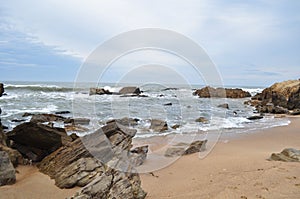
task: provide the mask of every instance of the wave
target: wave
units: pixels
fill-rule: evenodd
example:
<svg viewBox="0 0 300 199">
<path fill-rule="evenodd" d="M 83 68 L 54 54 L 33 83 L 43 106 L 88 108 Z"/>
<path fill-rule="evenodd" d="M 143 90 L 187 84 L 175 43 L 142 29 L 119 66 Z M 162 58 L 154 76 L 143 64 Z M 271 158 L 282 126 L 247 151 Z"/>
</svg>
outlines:
<svg viewBox="0 0 300 199">
<path fill-rule="evenodd" d="M 5 90 L 24 90 L 35 91 L 52 92 L 70 92 L 74 90 L 73 88 L 67 87 L 62 87 L 55 85 L 46 85 L 38 84 L 26 85 L 19 84 L 21 85 L 8 84 L 4 86 Z"/>
</svg>

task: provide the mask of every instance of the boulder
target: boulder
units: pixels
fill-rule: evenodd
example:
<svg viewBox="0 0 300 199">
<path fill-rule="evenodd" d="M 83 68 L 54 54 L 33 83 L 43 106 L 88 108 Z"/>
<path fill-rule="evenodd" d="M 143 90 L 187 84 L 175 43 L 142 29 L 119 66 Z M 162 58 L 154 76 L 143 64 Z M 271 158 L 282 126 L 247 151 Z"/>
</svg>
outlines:
<svg viewBox="0 0 300 199">
<path fill-rule="evenodd" d="M 204 88 L 196 90 L 193 94 L 193 95 L 197 95 L 202 98 L 208 98 L 212 97 L 217 98 L 242 98 L 251 97 L 251 94 L 248 92 L 241 89 L 235 88 L 236 89 L 222 88 L 215 88 L 208 86 L 204 87 Z"/>
<path fill-rule="evenodd" d="M 167 149 L 164 155 L 167 157 L 174 157 L 183 155 L 187 155 L 195 153 L 204 151 L 206 148 L 206 146 L 207 140 L 197 140 L 199 141 L 195 141 L 190 144 L 186 143 L 178 143 L 178 144 L 173 146 L 173 147 Z"/>
<path fill-rule="evenodd" d="M 174 129 L 180 128 L 180 125 L 178 124 L 173 125 L 171 128 Z"/>
<path fill-rule="evenodd" d="M 260 93 L 251 98 L 253 102 L 254 101 L 259 101 L 260 103 L 256 105 L 257 109 L 261 112 L 276 113 L 286 113 L 288 109 L 289 110 L 299 109 L 300 107 L 300 80 L 290 80 L 282 82 L 273 84 L 272 86 L 265 89 Z M 270 107 L 270 104 L 274 105 L 272 106 L 274 107 Z"/>
<path fill-rule="evenodd" d="M 15 184 L 16 180 L 15 170 L 9 158 L 9 155 L 4 151 L 0 151 L 0 186 L 7 185 Z"/>
<path fill-rule="evenodd" d="M 207 123 L 210 121 L 204 117 L 200 117 L 196 119 L 195 122 L 203 123 Z"/>
<path fill-rule="evenodd" d="M 141 92 L 139 88 L 137 87 L 122 87 L 124 88 L 120 89 L 119 94 L 125 95 L 128 94 L 133 94 L 137 95 L 141 94 Z"/>
<path fill-rule="evenodd" d="M 138 125 L 138 123 L 139 119 L 135 118 L 131 118 L 126 117 L 119 119 L 113 119 L 106 122 L 107 124 L 113 122 L 117 122 L 117 123 L 122 125 L 125 126 L 134 126 Z"/>
<path fill-rule="evenodd" d="M 148 145 L 143 146 L 137 147 L 131 150 L 130 151 L 129 157 L 132 165 L 135 165 L 133 166 L 137 167 L 143 164 L 147 157 L 148 149 Z"/>
<path fill-rule="evenodd" d="M 222 104 L 221 104 L 216 107 L 218 107 L 222 108 L 229 109 L 229 105 L 226 103 Z"/>
<path fill-rule="evenodd" d="M 109 95 L 110 95 L 113 93 L 108 90 L 103 89 L 105 88 L 90 88 L 89 96 L 90 95 L 106 95 L 104 94 Z"/>
<path fill-rule="evenodd" d="M 254 116 L 247 117 L 248 120 L 258 120 L 263 118 L 264 117 L 259 115 L 258 117 L 258 115 L 254 115 Z"/>
<path fill-rule="evenodd" d="M 152 119 L 151 122 L 150 129 L 151 129 L 156 132 L 162 132 L 168 130 L 168 127 L 167 122 L 166 122 L 162 120 L 156 119 Z"/>
<path fill-rule="evenodd" d="M 73 141 L 72 138 L 67 135 L 64 129 L 60 128 L 55 128 L 44 125 L 39 123 L 31 122 L 28 122 L 21 124 L 16 127 L 11 131 L 6 134 L 8 139 L 13 141 L 12 147 L 16 149 L 23 155 L 27 158 L 33 161 L 40 161 L 46 156 L 65 144 Z"/>
<path fill-rule="evenodd" d="M 287 148 L 282 151 L 283 152 L 277 153 L 272 153 L 270 158 L 268 159 L 271 160 L 275 161 L 292 162 L 300 162 L 300 150 L 299 150 L 292 148 Z"/>
<path fill-rule="evenodd" d="M 4 92 L 5 92 L 3 83 L 0 83 L 0 96 L 1 98 Z"/>
</svg>

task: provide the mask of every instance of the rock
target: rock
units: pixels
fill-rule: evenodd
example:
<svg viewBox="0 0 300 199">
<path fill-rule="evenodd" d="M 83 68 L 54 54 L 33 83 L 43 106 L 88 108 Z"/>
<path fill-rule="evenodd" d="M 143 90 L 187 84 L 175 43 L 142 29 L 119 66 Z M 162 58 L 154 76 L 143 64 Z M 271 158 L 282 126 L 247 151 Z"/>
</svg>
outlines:
<svg viewBox="0 0 300 199">
<path fill-rule="evenodd" d="M 221 104 L 217 106 L 221 108 L 229 109 L 229 105 L 226 103 L 225 104 Z"/>
<path fill-rule="evenodd" d="M 102 95 L 107 94 L 105 95 L 110 95 L 113 93 L 108 90 L 103 89 L 105 88 L 90 88 L 89 96 L 90 95 Z"/>
<path fill-rule="evenodd" d="M 300 109 L 296 109 L 292 111 L 291 110 L 290 115 L 300 115 Z"/>
<path fill-rule="evenodd" d="M 21 122 L 25 122 L 27 120 L 21 119 L 15 119 L 11 120 L 11 122 L 20 123 Z"/>
<path fill-rule="evenodd" d="M 150 129 L 151 129 L 156 132 L 162 132 L 168 130 L 168 127 L 167 122 L 157 119 L 152 119 L 151 122 Z"/>
<path fill-rule="evenodd" d="M 262 116 L 255 116 L 257 115 L 253 116 L 247 117 L 248 120 L 255 120 L 262 119 L 264 117 Z"/>
<path fill-rule="evenodd" d="M 74 125 L 89 125 L 90 121 L 90 119 L 86 118 L 68 118 L 64 120 L 65 125 L 66 124 L 71 123 Z"/>
<path fill-rule="evenodd" d="M 119 92 L 119 94 L 123 94 L 121 95 L 128 94 L 133 94 L 140 95 L 141 93 L 140 89 L 137 87 L 126 87 L 122 88 Z"/>
<path fill-rule="evenodd" d="M 271 87 L 265 89 L 260 93 L 252 97 L 252 101 L 256 101 L 255 100 L 260 102 L 257 106 L 257 107 L 260 112 L 277 113 L 282 113 L 286 112 L 286 108 L 288 110 L 300 109 L 300 80 L 288 80 L 290 81 L 286 81 L 278 83 L 273 84 Z M 268 106 L 271 104 L 273 105 L 272 109 Z"/>
<path fill-rule="evenodd" d="M 80 132 L 85 132 L 89 131 L 89 129 L 78 125 L 65 125 L 64 128 L 67 132 L 73 131 Z"/>
<path fill-rule="evenodd" d="M 63 145 L 69 142 L 73 141 L 72 138 L 67 135 L 64 129 L 60 128 L 54 128 L 38 123 L 31 122 L 27 122 L 19 125 L 11 131 L 6 134 L 9 140 L 13 141 L 12 147 L 16 149 L 27 158 L 33 161 L 40 161 L 46 156 L 54 151 Z"/>
<path fill-rule="evenodd" d="M 161 91 L 163 91 L 176 90 L 180 90 L 177 88 L 166 88 Z"/>
<path fill-rule="evenodd" d="M 165 104 L 163 105 L 165 106 L 172 106 L 172 103 L 167 103 Z"/>
<path fill-rule="evenodd" d="M 0 96 L 1 98 L 4 92 L 5 92 L 3 83 L 0 83 Z"/>
<path fill-rule="evenodd" d="M 284 149 L 281 153 L 272 153 L 270 158 L 268 159 L 271 160 L 277 161 L 290 162 L 300 162 L 300 150 L 299 150 L 292 148 L 288 148 Z"/>
<path fill-rule="evenodd" d="M 208 98 L 212 97 L 221 98 L 242 98 L 251 97 L 251 94 L 248 92 L 241 89 L 235 88 L 237 89 L 221 88 L 215 88 L 207 86 L 203 88 L 195 91 L 193 94 L 193 95 L 197 95 L 202 98 Z"/>
<path fill-rule="evenodd" d="M 143 164 L 147 157 L 148 149 L 148 145 L 143 146 L 137 147 L 131 150 L 130 153 L 129 157 L 132 164 L 133 165 L 136 167 L 137 167 Z"/>
<path fill-rule="evenodd" d="M 174 125 L 170 128 L 175 129 L 180 128 L 180 125 L 176 124 Z"/>
<path fill-rule="evenodd" d="M 195 153 L 204 151 L 206 148 L 206 146 L 207 140 L 197 140 L 199 141 L 195 141 L 190 144 L 186 143 L 180 143 L 172 147 L 167 149 L 165 153 L 165 156 L 168 157 L 174 157 L 183 155 L 187 155 Z"/>
<path fill-rule="evenodd" d="M 118 119 L 113 119 L 106 122 L 107 124 L 113 122 L 117 122 L 119 124 L 126 126 L 134 126 L 138 125 L 138 123 L 139 119 L 135 118 L 131 118 L 125 117 L 124 118 Z"/>
<path fill-rule="evenodd" d="M 209 123 L 209 120 L 204 117 L 200 117 L 196 119 L 195 122 L 205 123 Z"/>
<path fill-rule="evenodd" d="M 70 114 L 72 112 L 68 111 L 59 111 L 57 112 L 54 113 L 60 115 L 63 114 Z"/>
<path fill-rule="evenodd" d="M 26 112 L 22 115 L 22 117 L 26 117 L 33 116 L 35 114 Z"/>
<path fill-rule="evenodd" d="M 6 152 L 9 156 L 9 158 L 14 167 L 16 167 L 20 164 L 23 164 L 23 158 L 22 156 L 18 151 L 1 144 L 0 145 L 0 151 L 2 151 Z"/>
<path fill-rule="evenodd" d="M 30 122 L 37 123 L 54 122 L 63 121 L 67 118 L 53 114 L 34 114 L 31 119 Z"/>
<path fill-rule="evenodd" d="M 9 155 L 4 151 L 0 151 L 0 186 L 6 185 L 10 185 L 15 183 L 16 181 L 15 170 L 9 158 Z"/>
</svg>

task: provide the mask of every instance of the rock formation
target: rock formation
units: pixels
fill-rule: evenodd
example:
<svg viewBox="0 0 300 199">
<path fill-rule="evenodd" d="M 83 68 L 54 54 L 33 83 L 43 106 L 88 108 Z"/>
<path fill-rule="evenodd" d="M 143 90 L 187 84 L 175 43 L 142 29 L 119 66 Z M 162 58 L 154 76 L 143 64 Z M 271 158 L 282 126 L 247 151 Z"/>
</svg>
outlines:
<svg viewBox="0 0 300 199">
<path fill-rule="evenodd" d="M 215 88 L 208 86 L 207 86 L 203 88 L 195 91 L 193 94 L 193 95 L 197 95 L 201 98 L 211 98 L 209 97 L 218 98 L 242 98 L 251 97 L 251 94 L 248 92 L 241 89 L 235 88 L 237 89 L 221 88 Z"/>
<path fill-rule="evenodd" d="M 293 110 L 300 109 L 300 80 L 288 80 L 290 81 L 286 81 L 278 83 L 273 84 L 272 86 L 263 90 L 262 93 L 259 93 L 254 96 L 249 103 L 252 105 L 256 107 L 256 108 L 259 112 L 268 113 L 276 113 L 280 114 L 289 112 L 289 110 Z"/>
</svg>

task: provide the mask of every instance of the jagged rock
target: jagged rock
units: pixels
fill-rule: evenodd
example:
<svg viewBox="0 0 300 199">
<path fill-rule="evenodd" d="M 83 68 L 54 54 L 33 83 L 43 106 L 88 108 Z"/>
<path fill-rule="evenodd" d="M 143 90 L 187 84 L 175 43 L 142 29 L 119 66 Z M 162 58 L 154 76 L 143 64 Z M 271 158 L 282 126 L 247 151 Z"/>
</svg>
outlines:
<svg viewBox="0 0 300 199">
<path fill-rule="evenodd" d="M 268 159 L 271 160 L 277 161 L 292 162 L 300 162 L 300 150 L 299 150 L 292 148 L 288 148 L 284 149 L 281 153 L 272 153 L 270 158 Z"/>
<path fill-rule="evenodd" d="M 104 95 L 105 94 L 110 95 L 113 93 L 108 90 L 106 90 L 103 88 L 90 88 L 89 96 L 90 95 Z"/>
<path fill-rule="evenodd" d="M 4 151 L 0 151 L 0 186 L 6 185 L 10 185 L 15 183 L 16 179 L 15 172 L 15 170 L 9 158 L 9 155 Z"/>
<path fill-rule="evenodd" d="M 300 80 L 288 80 L 290 81 L 286 81 L 278 83 L 273 84 L 272 86 L 263 90 L 262 93 L 259 93 L 253 97 L 252 98 L 251 105 L 255 101 L 259 101 L 259 103 L 256 102 L 256 106 L 257 108 L 260 112 L 277 113 L 287 113 L 286 109 L 290 110 L 299 109 L 300 107 Z M 273 108 L 269 106 L 272 104 Z"/>
<path fill-rule="evenodd" d="M 206 123 L 207 123 L 210 121 L 204 117 L 200 117 L 196 119 L 195 122 Z"/>
<path fill-rule="evenodd" d="M 186 143 L 180 143 L 172 147 L 167 149 L 165 153 L 165 156 L 168 157 L 173 157 L 195 153 L 204 151 L 206 148 L 206 146 L 207 140 L 197 140 L 199 141 L 195 141 L 190 144 Z"/>
<path fill-rule="evenodd" d="M 256 116 L 251 116 L 246 118 L 249 120 L 255 120 L 262 119 L 264 117 L 259 115 L 259 116 L 254 115 Z"/>
<path fill-rule="evenodd" d="M 4 92 L 5 92 L 3 83 L 0 83 L 0 96 L 1 98 Z"/>
<path fill-rule="evenodd" d="M 242 98 L 251 97 L 251 94 L 248 92 L 241 89 L 235 88 L 237 89 L 221 88 L 215 88 L 207 86 L 203 88 L 195 91 L 193 94 L 193 95 L 197 95 L 202 98 L 208 98 L 212 97 L 221 98 Z"/>
<path fill-rule="evenodd" d="M 107 124 L 113 122 L 117 122 L 119 124 L 126 126 L 134 126 L 138 125 L 138 123 L 139 119 L 135 118 L 131 118 L 125 117 L 124 118 L 118 119 L 113 119 L 106 122 Z"/>
<path fill-rule="evenodd" d="M 55 128 L 45 125 L 38 123 L 31 122 L 27 122 L 19 125 L 11 131 L 6 134 L 9 140 L 13 141 L 12 147 L 16 149 L 27 158 L 33 161 L 40 161 L 46 156 L 54 151 L 63 145 L 69 142 L 73 141 L 72 138 L 67 135 L 64 129 L 60 128 Z"/>
<path fill-rule="evenodd" d="M 119 94 L 125 95 L 128 94 L 133 94 L 140 95 L 141 93 L 140 89 L 137 87 L 123 87 L 119 92 Z"/>
<path fill-rule="evenodd" d="M 150 129 L 151 129 L 156 132 L 162 132 L 168 130 L 168 127 L 167 122 L 166 122 L 162 120 L 156 119 L 152 119 L 151 122 Z"/>
<path fill-rule="evenodd" d="M 222 108 L 229 109 L 229 105 L 226 103 L 218 105 L 218 107 Z"/>
<path fill-rule="evenodd" d="M 147 157 L 148 149 L 148 145 L 143 146 L 137 147 L 131 150 L 130 153 L 129 157 L 132 164 L 133 165 L 136 167 L 142 165 L 146 159 Z"/>
<path fill-rule="evenodd" d="M 54 122 L 58 122 L 58 121 L 62 122 L 67 118 L 53 114 L 34 114 L 31 119 L 30 122 L 37 123 Z M 24 113 L 23 117 L 25 115 Z"/>
</svg>

